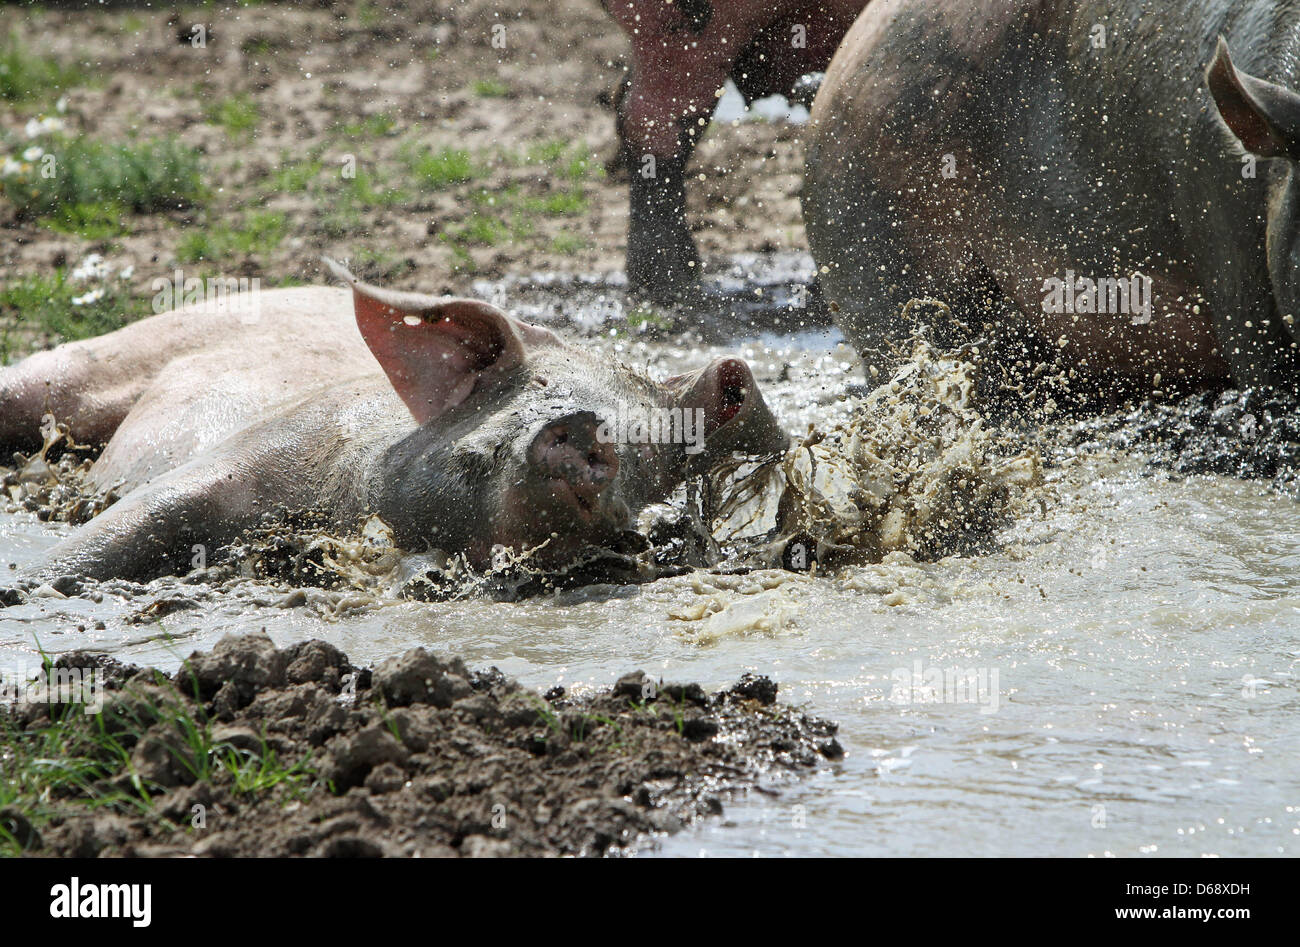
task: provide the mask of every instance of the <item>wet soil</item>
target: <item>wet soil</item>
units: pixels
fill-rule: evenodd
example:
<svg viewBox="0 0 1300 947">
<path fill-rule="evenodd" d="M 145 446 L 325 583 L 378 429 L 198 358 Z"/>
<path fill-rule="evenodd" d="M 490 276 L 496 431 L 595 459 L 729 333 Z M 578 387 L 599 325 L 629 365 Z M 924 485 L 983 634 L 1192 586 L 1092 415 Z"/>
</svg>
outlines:
<svg viewBox="0 0 1300 947">
<path fill-rule="evenodd" d="M 664 684 L 635 671 L 597 692 L 571 695 L 556 687 L 543 696 L 519 686 L 495 669 L 471 671 L 459 660 L 414 649 L 369 669 L 353 667 L 339 650 L 316 639 L 278 650 L 265 634 L 223 638 L 209 653 L 195 653 L 171 677 L 86 653 L 65 654 L 57 667 L 103 667 L 108 684 L 101 716 L 34 703 L 8 710 L 9 721 L 30 734 L 55 725 L 87 734 L 109 734 L 129 755 L 129 765 L 80 790 L 56 789 L 40 814 L 0 811 L 0 819 L 31 854 L 85 856 L 436 856 L 601 855 L 627 853 L 650 837 L 721 812 L 726 794 L 758 787 L 771 794 L 783 777 L 811 772 L 842 756 L 833 725 L 778 702 L 776 682 L 749 673 L 730 689 L 708 694 L 698 684 Z M 176 720 L 198 721 L 209 759 L 244 760 L 242 782 L 229 764 L 196 778 L 201 763 Z M 89 808 L 84 802 L 116 793 L 152 800 L 143 812 L 136 804 Z M 246 781 L 252 772 L 293 773 L 265 790 L 250 789 Z"/>
<path fill-rule="evenodd" d="M 1151 468 L 1182 474 L 1217 474 L 1266 482 L 1277 491 L 1300 498 L 1300 401 L 1288 395 L 1251 389 L 1202 392 L 1169 402 L 1146 400 L 1127 409 L 1076 422 L 1059 431 L 1053 452 L 1058 458 L 1074 452 L 1104 449 L 1126 451 L 1145 458 Z"/>
<path fill-rule="evenodd" d="M 0 282 L 74 263 L 91 251 L 102 253 L 118 267 L 134 265 L 134 291 L 147 300 L 152 278 L 171 276 L 181 242 L 195 230 L 244 226 L 253 213 L 283 214 L 286 234 L 278 244 L 235 248 L 196 267 L 265 281 L 325 282 L 320 255 L 350 260 L 357 275 L 397 288 L 466 294 L 472 281 L 532 273 L 606 273 L 622 271 L 628 198 L 621 170 L 605 166 L 615 155 L 613 98 L 627 63 L 627 41 L 597 0 L 525 0 L 505 10 L 488 0 L 431 3 L 358 0 L 328 5 L 266 4 L 157 9 L 137 4 L 0 8 L 0 33 L 13 32 L 30 52 L 84 65 L 89 79 L 66 92 L 68 133 L 110 141 L 169 135 L 203 152 L 207 198 L 197 209 L 129 217 L 127 235 L 91 241 L 16 218 L 12 207 L 0 201 Z M 710 128 L 692 161 L 689 197 L 692 228 L 706 260 L 742 251 L 802 250 L 806 247 L 798 200 L 802 162 L 799 126 L 745 121 Z M 523 229 L 508 209 L 516 198 L 548 199 L 570 186 L 557 165 L 526 160 L 531 151 L 555 146 L 589 151 L 593 161 L 577 182 L 582 207 L 552 214 L 525 209 Z M 415 181 L 402 154 L 420 149 L 466 149 L 473 161 L 467 177 L 429 190 Z M 371 186 L 372 196 L 344 207 L 338 169 L 349 154 Z M 255 126 L 244 132 L 225 127 L 213 110 L 231 101 L 256 110 Z M 503 230 L 484 242 L 457 238 L 474 215 L 499 217 Z M 315 160 L 325 169 L 305 185 L 288 185 L 280 173 Z M 197 50 L 182 34 L 184 23 L 207 24 L 207 46 Z M 32 108 L 0 110 L 0 121 L 19 134 Z M 505 48 L 492 47 L 493 28 L 505 25 Z"/>
</svg>

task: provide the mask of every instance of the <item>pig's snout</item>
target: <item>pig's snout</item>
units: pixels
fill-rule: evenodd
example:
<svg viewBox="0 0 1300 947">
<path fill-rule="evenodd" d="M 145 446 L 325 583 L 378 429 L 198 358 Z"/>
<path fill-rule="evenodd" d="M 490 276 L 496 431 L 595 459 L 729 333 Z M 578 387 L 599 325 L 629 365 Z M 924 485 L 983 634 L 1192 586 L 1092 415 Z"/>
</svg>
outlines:
<svg viewBox="0 0 1300 947">
<path fill-rule="evenodd" d="M 555 485 L 557 498 L 570 504 L 583 520 L 587 520 L 601 513 L 602 497 L 615 480 L 620 468 L 615 444 L 603 441 L 597 436 L 602 422 L 593 412 L 578 412 L 548 423 L 535 437 L 529 448 L 529 459 L 535 470 Z"/>
</svg>

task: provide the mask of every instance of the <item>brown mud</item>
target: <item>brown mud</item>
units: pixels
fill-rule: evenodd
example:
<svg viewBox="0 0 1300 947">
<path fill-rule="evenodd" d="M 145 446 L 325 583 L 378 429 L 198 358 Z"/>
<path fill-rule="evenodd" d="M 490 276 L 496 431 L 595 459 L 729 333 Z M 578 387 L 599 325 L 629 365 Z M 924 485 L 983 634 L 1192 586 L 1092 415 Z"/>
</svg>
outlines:
<svg viewBox="0 0 1300 947">
<path fill-rule="evenodd" d="M 1147 400 L 1127 409 L 1076 422 L 1060 430 L 1056 451 L 1061 457 L 1073 451 L 1122 450 L 1144 457 L 1150 468 L 1170 471 L 1176 474 L 1215 474 L 1266 482 L 1274 490 L 1300 499 L 1300 400 L 1285 395 L 1253 389 L 1195 393 L 1169 403 Z"/>
<path fill-rule="evenodd" d="M 778 702 L 775 682 L 749 673 L 727 690 L 708 695 L 698 684 L 664 684 L 635 671 L 593 694 L 531 693 L 496 670 L 470 671 L 457 658 L 439 658 L 417 647 L 372 669 L 357 669 L 333 646 L 314 639 L 279 650 L 265 634 L 223 638 L 209 653 L 194 653 L 171 677 L 81 652 L 62 655 L 55 667 L 102 667 L 107 682 L 102 715 L 84 715 L 78 705 L 24 704 L 7 710 L 8 721 L 30 736 L 57 725 L 86 758 L 105 755 L 105 733 L 129 760 L 77 789 L 64 784 L 27 811 L 0 811 L 0 823 L 30 854 L 82 856 L 430 856 L 601 855 L 629 853 L 648 838 L 721 813 L 726 795 L 753 789 L 775 795 L 774 783 L 823 768 L 842 756 L 833 725 Z M 250 785 L 250 774 L 281 774 L 268 789 Z"/>
</svg>

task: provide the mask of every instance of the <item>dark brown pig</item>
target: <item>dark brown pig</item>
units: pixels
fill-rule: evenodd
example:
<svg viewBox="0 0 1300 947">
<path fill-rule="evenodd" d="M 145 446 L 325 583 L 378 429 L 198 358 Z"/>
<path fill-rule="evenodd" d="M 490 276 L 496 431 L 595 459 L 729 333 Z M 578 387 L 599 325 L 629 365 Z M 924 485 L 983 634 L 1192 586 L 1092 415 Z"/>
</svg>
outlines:
<svg viewBox="0 0 1300 947">
<path fill-rule="evenodd" d="M 195 545 L 214 551 L 276 509 L 315 511 L 339 530 L 356 529 L 370 514 L 379 514 L 405 549 L 461 551 L 482 566 L 496 544 L 522 550 L 541 546 L 540 562 L 561 563 L 584 544 L 601 544 L 632 526 L 635 512 L 666 495 L 692 471 L 733 450 L 766 452 L 786 442 L 743 360 L 727 357 L 661 384 L 622 365 L 565 343 L 551 331 L 513 319 L 486 302 L 389 291 L 365 285 L 335 266 L 352 290 L 313 287 L 260 293 L 255 319 L 223 302 L 214 313 L 182 308 L 140 321 L 100 338 L 65 345 L 0 371 L 0 444 L 32 447 L 45 412 L 70 425 L 75 441 L 108 443 L 91 473 L 100 487 L 118 485 L 124 497 L 56 547 L 40 576 L 145 577 L 189 569 Z M 689 412 L 697 425 L 659 426 L 659 437 L 613 420 L 656 413 L 662 418 Z"/>
<path fill-rule="evenodd" d="M 603 0 L 604 6 L 630 37 L 632 66 L 617 99 L 617 125 L 621 159 L 631 175 L 627 270 L 630 284 L 665 302 L 687 295 L 697 282 L 699 257 L 687 225 L 685 210 L 685 169 L 699 137 L 703 134 L 726 80 L 731 77 L 748 102 L 774 93 L 792 94 L 801 77 L 825 68 L 843 35 L 863 7 L 863 0 Z"/>
<path fill-rule="evenodd" d="M 909 297 L 940 297 L 982 321 L 998 324 L 1003 338 L 1034 337 L 1082 373 L 1148 389 L 1224 383 L 1296 387 L 1300 306 L 1300 5 L 1294 0 L 1009 0 L 875 0 L 846 37 L 827 72 L 809 122 L 803 206 L 809 241 L 839 325 L 872 366 L 884 367 L 907 330 L 898 315 Z"/>
</svg>

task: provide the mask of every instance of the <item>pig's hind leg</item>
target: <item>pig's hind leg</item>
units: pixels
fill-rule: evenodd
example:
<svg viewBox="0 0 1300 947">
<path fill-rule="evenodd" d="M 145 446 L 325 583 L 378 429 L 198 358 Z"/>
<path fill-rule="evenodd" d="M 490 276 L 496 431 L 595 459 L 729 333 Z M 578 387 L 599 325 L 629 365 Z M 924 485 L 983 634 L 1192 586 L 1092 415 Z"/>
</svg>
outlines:
<svg viewBox="0 0 1300 947">
<path fill-rule="evenodd" d="M 699 257 L 686 217 L 686 167 L 717 103 L 716 93 L 728 79 L 737 50 L 706 32 L 691 35 L 694 42 L 670 45 L 661 38 L 680 26 L 681 13 L 672 5 L 653 15 L 654 22 L 644 22 L 645 10 L 627 5 L 612 11 L 632 40 L 632 68 L 619 96 L 616 128 L 623 162 L 630 172 L 630 214 L 627 247 L 628 283 L 664 303 L 690 296 L 700 274 Z"/>
<path fill-rule="evenodd" d="M 156 374 L 156 364 L 144 364 L 120 343 L 125 341 L 109 336 L 67 344 L 34 354 L 12 366 L 0 367 L 0 457 L 7 460 L 9 452 L 19 450 L 30 453 L 42 446 L 41 421 L 47 413 L 69 426 L 69 434 L 76 442 L 98 447 L 106 443 Z"/>
</svg>

